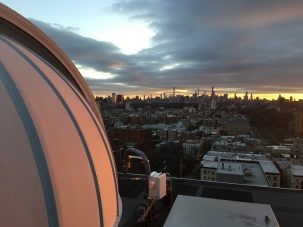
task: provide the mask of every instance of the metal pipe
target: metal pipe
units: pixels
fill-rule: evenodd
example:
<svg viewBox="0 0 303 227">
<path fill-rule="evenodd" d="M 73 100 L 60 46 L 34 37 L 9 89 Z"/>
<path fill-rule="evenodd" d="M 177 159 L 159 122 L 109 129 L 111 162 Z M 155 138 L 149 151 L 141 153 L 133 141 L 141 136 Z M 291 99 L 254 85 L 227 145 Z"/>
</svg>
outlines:
<svg viewBox="0 0 303 227">
<path fill-rule="evenodd" d="M 135 148 L 129 147 L 131 148 L 127 148 L 124 152 L 125 152 L 125 161 L 128 155 L 133 154 L 142 158 L 145 172 L 146 175 L 150 176 L 151 172 L 149 161 L 145 153 L 140 150 L 139 150 Z M 130 156 L 133 158 L 137 158 L 138 157 Z"/>
</svg>

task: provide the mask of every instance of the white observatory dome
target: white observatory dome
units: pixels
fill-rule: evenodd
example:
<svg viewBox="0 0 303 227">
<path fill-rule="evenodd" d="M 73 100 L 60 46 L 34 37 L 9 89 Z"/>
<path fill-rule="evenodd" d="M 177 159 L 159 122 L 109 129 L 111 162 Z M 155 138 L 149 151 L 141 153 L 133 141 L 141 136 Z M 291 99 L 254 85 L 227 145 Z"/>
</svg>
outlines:
<svg viewBox="0 0 303 227">
<path fill-rule="evenodd" d="M 30 22 L 0 3 L 0 132 L 0 226 L 57 227 L 86 227 L 109 226 L 117 225 L 121 212 L 121 205 L 118 192 L 116 170 L 111 149 L 98 108 L 90 91 L 85 81 L 76 68 L 69 59 L 55 43 Z"/>
</svg>

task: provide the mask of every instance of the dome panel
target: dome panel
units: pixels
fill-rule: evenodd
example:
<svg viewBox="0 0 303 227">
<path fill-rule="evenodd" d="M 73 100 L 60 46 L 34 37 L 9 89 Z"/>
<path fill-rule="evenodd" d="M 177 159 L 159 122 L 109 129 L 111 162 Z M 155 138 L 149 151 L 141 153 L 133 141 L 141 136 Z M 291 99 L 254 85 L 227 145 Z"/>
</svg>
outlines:
<svg viewBox="0 0 303 227">
<path fill-rule="evenodd" d="M 51 69 L 47 67 L 43 67 L 43 71 L 47 73 L 49 79 L 56 87 L 63 98 L 79 126 L 80 133 L 82 134 L 92 159 L 98 179 L 103 179 L 102 181 L 98 181 L 101 199 L 102 201 L 102 210 L 104 218 L 104 224 L 110 226 L 114 223 L 106 223 L 107 220 L 114 220 L 115 213 L 111 212 L 117 209 L 118 203 L 117 205 L 118 198 L 114 200 L 112 198 L 114 192 L 118 195 L 115 170 L 114 164 L 111 156 L 110 155 L 110 146 L 105 142 L 106 134 L 101 125 L 94 121 L 88 106 L 83 103 L 83 100 L 79 99 L 75 91 L 70 88 L 61 77 L 54 73 L 50 72 Z M 115 179 L 114 181 L 111 180 L 104 183 L 105 179 Z"/>
<path fill-rule="evenodd" d="M 10 95 L 2 82 L 4 78 L 3 66 L 0 62 L 0 106 L 6 108 L 1 108 L 0 115 L 0 123 L 2 132 L 0 139 L 1 148 L 0 157 L 0 175 L 1 183 L 0 192 L 1 204 L 0 208 L 1 220 L 0 219 L 1 226 L 47 226 L 48 222 L 47 211 L 45 205 L 44 197 L 38 171 L 30 142 L 27 137 L 27 133 L 22 123 L 20 116 Z"/>
</svg>

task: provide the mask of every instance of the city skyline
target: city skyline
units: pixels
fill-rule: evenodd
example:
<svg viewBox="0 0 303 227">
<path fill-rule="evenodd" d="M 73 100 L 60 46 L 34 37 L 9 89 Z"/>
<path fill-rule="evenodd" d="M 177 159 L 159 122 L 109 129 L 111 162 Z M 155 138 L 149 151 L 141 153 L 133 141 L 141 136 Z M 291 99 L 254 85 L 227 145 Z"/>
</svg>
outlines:
<svg viewBox="0 0 303 227">
<path fill-rule="evenodd" d="M 253 100 L 256 100 L 256 98 L 263 99 L 270 101 L 274 100 L 278 100 L 279 95 L 280 95 L 287 100 L 293 99 L 291 100 L 295 101 L 299 101 L 302 100 L 300 96 L 292 96 L 297 94 L 289 94 L 289 93 L 285 95 L 278 93 L 274 94 L 253 94 Z M 152 97 L 153 98 L 161 98 L 161 94 L 162 95 L 162 99 L 164 98 L 163 95 L 164 93 L 156 92 L 158 93 L 146 93 L 142 92 L 142 94 L 132 94 L 130 95 L 122 93 L 114 93 L 117 95 L 123 95 L 125 99 L 126 98 L 128 97 L 130 98 L 134 98 L 138 97 L 142 99 L 147 98 L 145 99 L 150 98 L 151 95 Z M 96 93 L 94 94 L 95 98 L 100 97 L 107 98 L 105 97 L 110 97 L 113 93 L 101 94 Z M 245 95 L 245 93 L 236 93 L 237 97 L 243 99 Z M 228 95 L 228 99 L 233 99 L 235 93 L 225 93 L 226 94 Z M 185 96 L 189 96 L 189 97 L 193 96 L 193 93 L 187 93 L 183 94 L 178 94 L 176 95 Z M 166 98 L 172 97 L 172 93 L 165 93 L 167 96 Z M 224 93 L 221 93 L 217 95 L 223 97 Z M 210 96 L 209 94 L 206 95 Z M 290 96 L 285 96 L 288 95 Z"/>
<path fill-rule="evenodd" d="M 121 95 L 125 98 L 136 98 L 138 97 L 142 99 L 155 98 L 160 98 L 162 99 L 167 98 L 171 98 L 175 96 L 187 96 L 192 97 L 195 95 L 200 96 L 205 95 L 211 98 L 212 91 L 212 87 L 205 90 L 200 89 L 196 90 L 193 89 L 189 90 L 180 89 L 173 87 L 170 89 L 154 92 L 150 92 L 150 93 L 142 91 L 141 93 L 133 94 L 129 95 L 122 92 L 113 92 L 105 94 L 100 92 L 100 94 L 96 93 L 93 95 L 96 97 L 104 97 L 102 98 L 110 97 L 114 94 L 117 95 Z M 287 100 L 294 101 L 301 101 L 303 100 L 301 96 L 297 96 L 297 94 L 289 93 L 262 94 L 254 93 L 250 91 L 243 91 L 232 93 L 231 91 L 221 90 L 213 87 L 215 92 L 215 96 L 222 97 L 227 95 L 228 99 L 232 99 L 236 96 L 238 98 L 244 99 L 247 94 L 249 100 L 264 99 L 271 101 L 272 100 L 277 100 L 281 97 Z"/>
<path fill-rule="evenodd" d="M 303 94 L 301 88 L 303 84 L 302 73 L 303 45 L 301 41 L 303 21 L 303 3 L 299 1 L 240 2 L 226 1 L 222 2 L 204 1 L 165 1 L 165 3 L 158 1 L 90 1 L 82 3 L 52 1 L 47 3 L 38 1 L 20 2 L 5 0 L 4 3 L 28 18 L 57 42 L 73 61 L 87 81 L 94 94 L 104 96 L 113 92 L 129 95 L 158 94 L 168 91 L 174 85 L 185 93 L 191 94 L 196 90 L 204 91 L 213 85 L 225 93 L 234 94 L 244 94 L 246 90 L 253 93 L 261 98 L 265 97 L 269 99 L 276 98 L 280 94 L 285 97 L 292 96 L 296 99 L 303 99 Z"/>
</svg>

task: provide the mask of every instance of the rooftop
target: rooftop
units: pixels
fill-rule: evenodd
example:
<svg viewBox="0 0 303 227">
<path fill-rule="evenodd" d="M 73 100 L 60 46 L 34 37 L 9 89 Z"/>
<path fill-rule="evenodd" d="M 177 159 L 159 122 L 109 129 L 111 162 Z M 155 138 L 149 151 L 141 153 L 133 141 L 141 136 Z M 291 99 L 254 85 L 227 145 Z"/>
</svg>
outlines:
<svg viewBox="0 0 303 227">
<path fill-rule="evenodd" d="M 262 161 L 259 161 L 260 164 L 264 172 L 267 173 L 280 174 L 280 173 L 276 166 L 275 165 L 272 161 L 260 160 Z"/>
<path fill-rule="evenodd" d="M 223 161 L 219 163 L 217 171 L 219 173 L 229 174 L 238 175 L 244 175 L 243 168 L 242 169 L 243 164 L 241 163 L 233 162 Z"/>
<path fill-rule="evenodd" d="M 202 161 L 201 163 L 203 168 L 208 168 L 217 169 L 219 162 L 209 161 Z"/>
<path fill-rule="evenodd" d="M 219 157 L 235 159 L 244 160 L 267 160 L 266 156 L 261 154 L 248 153 L 234 152 L 215 151 L 214 151 L 210 151 L 206 154 L 209 156 L 212 156 Z"/>
<path fill-rule="evenodd" d="M 256 185 L 265 187 L 269 187 L 269 184 L 261 167 L 259 163 L 257 162 L 251 162 L 241 161 L 237 160 L 239 161 L 221 161 L 219 165 L 219 167 L 217 171 L 217 174 L 220 174 L 220 177 L 216 176 L 218 181 L 231 182 L 235 182 L 235 179 L 228 176 L 228 175 L 232 176 L 238 176 L 242 178 L 242 179 L 238 178 L 236 181 L 239 183 L 241 182 L 244 184 Z M 224 162 L 224 166 L 223 168 L 223 164 Z M 224 174 L 224 176 L 221 175 Z"/>
<path fill-rule="evenodd" d="M 301 165 L 291 165 L 291 171 L 294 176 L 303 176 L 303 166 Z"/>
<path fill-rule="evenodd" d="M 206 226 L 210 227 L 221 226 L 230 226 L 237 227 L 250 226 L 270 227 L 279 226 L 279 225 L 270 205 L 251 203 L 230 201 L 189 196 L 179 195 L 178 196 L 174 204 L 164 225 L 165 227 L 198 226 Z M 265 220 L 265 216 L 269 217 L 270 221 L 268 224 Z"/>
<path fill-rule="evenodd" d="M 285 146 L 273 145 L 269 146 L 267 146 L 267 148 L 272 149 L 274 151 L 280 151 L 289 152 L 290 150 L 290 148 Z"/>
</svg>

